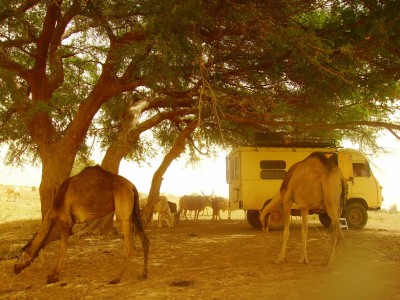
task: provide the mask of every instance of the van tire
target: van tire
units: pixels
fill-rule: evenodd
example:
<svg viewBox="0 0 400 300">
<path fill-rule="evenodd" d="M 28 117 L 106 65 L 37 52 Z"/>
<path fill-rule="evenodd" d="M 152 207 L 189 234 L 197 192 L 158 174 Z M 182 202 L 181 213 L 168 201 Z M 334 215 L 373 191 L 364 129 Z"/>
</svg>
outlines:
<svg viewBox="0 0 400 300">
<path fill-rule="evenodd" d="M 254 228 L 262 228 L 262 225 L 259 218 L 260 216 L 260 215 L 259 211 L 255 210 L 247 210 L 247 220 L 250 226 L 251 226 Z"/>
<path fill-rule="evenodd" d="M 363 229 L 366 224 L 368 220 L 368 215 L 367 211 L 364 206 L 358 203 L 351 203 L 347 205 L 345 209 L 344 216 L 346 218 L 348 227 L 350 229 L 354 229 L 359 230 Z"/>
<path fill-rule="evenodd" d="M 331 220 L 328 214 L 326 213 L 319 213 L 318 215 L 320 223 L 326 228 L 330 228 L 331 224 Z"/>
</svg>

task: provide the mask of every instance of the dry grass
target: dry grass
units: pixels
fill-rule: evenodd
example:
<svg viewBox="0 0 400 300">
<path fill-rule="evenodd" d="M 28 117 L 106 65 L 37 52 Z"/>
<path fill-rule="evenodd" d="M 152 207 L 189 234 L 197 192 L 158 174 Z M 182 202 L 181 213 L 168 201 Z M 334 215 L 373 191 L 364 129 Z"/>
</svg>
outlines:
<svg viewBox="0 0 400 300">
<path fill-rule="evenodd" d="M 23 221 L 14 221 L 0 224 L 0 260 L 4 260 L 16 258 L 21 252 L 22 247 L 30 240 L 39 227 L 41 220 L 25 220 Z"/>
<path fill-rule="evenodd" d="M 0 260 L 5 260 L 14 258 L 21 252 L 21 248 L 30 240 L 39 227 L 41 221 L 40 200 L 38 191 L 32 191 L 32 188 L 28 187 L 20 187 L 20 198 L 15 199 L 7 199 L 6 187 L 2 187 L 0 190 Z"/>
<path fill-rule="evenodd" d="M 288 255 L 285 265 L 276 265 L 272 263 L 279 252 L 282 236 L 282 232 L 270 232 L 267 237 L 262 231 L 251 229 L 244 219 L 228 221 L 224 215 L 223 220 L 218 222 L 211 221 L 211 216 L 201 217 L 199 222 L 182 222 L 173 229 L 148 228 L 147 232 L 151 241 L 149 268 L 149 278 L 145 281 L 137 281 L 136 275 L 141 269 L 142 257 L 140 252 L 136 253 L 131 266 L 119 285 L 107 285 L 109 280 L 123 261 L 124 251 L 122 239 L 90 236 L 78 240 L 70 239 L 67 256 L 62 270 L 61 283 L 45 285 L 46 276 L 54 265 L 59 242 L 51 243 L 43 249 L 37 260 L 19 275 L 13 275 L 13 265 L 16 260 L 0 261 L 0 299 L 46 299 L 50 298 L 67 299 L 201 299 L 205 298 L 220 299 L 264 299 L 271 298 L 303 300 L 326 299 L 399 299 L 398 294 L 400 286 L 397 278 L 400 271 L 398 252 L 400 241 L 399 230 L 386 229 L 385 220 L 376 220 L 381 217 L 379 214 L 371 216 L 370 223 L 378 228 L 366 228 L 365 230 L 344 232 L 345 238 L 336 258 L 332 272 L 327 272 L 324 268 L 328 255 L 329 246 L 320 235 L 329 235 L 328 231 L 315 220 L 311 220 L 308 245 L 310 265 L 296 264 L 301 248 L 301 228 L 299 220 L 293 220 L 291 234 L 288 244 Z M 11 239 L 12 232 L 26 235 L 20 239 L 31 239 L 21 226 L 34 230 L 35 224 L 30 221 L 10 222 L 10 227 L 0 227 L 10 230 L 8 234 Z"/>
<path fill-rule="evenodd" d="M 20 187 L 20 197 L 15 200 L 13 199 L 7 199 L 6 187 L 0 187 L 0 223 L 2 223 L 20 220 L 41 219 L 40 201 L 39 192 L 37 191 L 32 191 L 32 188 L 28 187 Z"/>
</svg>

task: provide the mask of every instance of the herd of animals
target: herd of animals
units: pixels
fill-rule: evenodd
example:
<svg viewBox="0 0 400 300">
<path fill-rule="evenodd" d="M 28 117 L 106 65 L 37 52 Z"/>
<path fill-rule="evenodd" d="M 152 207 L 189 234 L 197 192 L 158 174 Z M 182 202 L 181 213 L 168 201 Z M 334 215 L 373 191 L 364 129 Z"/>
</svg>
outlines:
<svg viewBox="0 0 400 300">
<path fill-rule="evenodd" d="M 127 258 L 117 275 L 109 283 L 114 284 L 119 283 L 128 267 L 129 261 L 134 252 L 132 245 L 133 231 L 140 236 L 143 252 L 143 270 L 138 279 L 147 279 L 147 266 L 150 242 L 145 232 L 143 221 L 141 217 L 139 195 L 135 186 L 129 181 L 123 177 L 106 171 L 98 166 L 87 168 L 77 175 L 70 178 L 63 182 L 38 231 L 30 242 L 24 247 L 21 255 L 14 266 L 14 272 L 18 274 L 29 265 L 38 255 L 54 226 L 58 221 L 61 231 L 61 241 L 58 255 L 54 269 L 47 277 L 47 283 L 54 283 L 58 281 L 61 267 L 66 254 L 68 236 L 74 224 L 90 221 L 107 215 L 114 211 L 116 218 L 121 224 L 126 246 Z M 309 209 L 324 206 L 331 220 L 331 244 L 328 267 L 332 265 L 335 251 L 343 237 L 340 226 L 339 221 L 347 191 L 341 171 L 332 159 L 327 158 L 321 153 L 316 152 L 289 168 L 280 188 L 270 203 L 260 211 L 260 220 L 266 232 L 268 232 L 269 213 L 278 205 L 283 205 L 284 221 L 284 226 L 282 246 L 276 263 L 280 264 L 284 263 L 286 245 L 289 234 L 290 210 L 293 203 L 298 204 L 302 212 L 302 235 L 303 243 L 301 263 L 308 263 L 306 247 L 307 233 L 307 217 Z M 209 204 L 213 207 L 213 203 L 218 204 L 219 208 L 213 209 L 213 219 L 217 220 L 220 210 L 226 209 L 226 200 L 215 197 L 199 196 L 185 196 L 180 199 L 179 212 L 175 205 L 162 196 L 153 209 L 159 213 L 159 227 L 164 218 L 172 226 L 175 217 L 179 217 L 181 212 L 187 220 L 187 211 L 194 211 L 196 221 L 200 212 Z"/>
<path fill-rule="evenodd" d="M 193 219 L 197 222 L 201 212 L 208 211 L 208 207 L 211 207 L 212 211 L 212 220 L 214 221 L 221 220 L 220 212 L 228 211 L 228 219 L 230 219 L 230 212 L 228 199 L 211 195 L 208 196 L 204 195 L 185 195 L 179 199 L 179 206 L 175 203 L 168 200 L 166 196 L 160 196 L 159 201 L 155 203 L 151 210 L 153 212 L 151 220 L 151 224 L 153 225 L 153 214 L 158 214 L 158 227 L 161 228 L 165 220 L 165 222 L 169 228 L 173 228 L 174 223 L 179 223 L 181 216 L 188 222 L 188 213 L 194 213 Z M 140 198 L 139 203 L 141 211 L 143 210 L 147 203 L 147 198 Z"/>
</svg>

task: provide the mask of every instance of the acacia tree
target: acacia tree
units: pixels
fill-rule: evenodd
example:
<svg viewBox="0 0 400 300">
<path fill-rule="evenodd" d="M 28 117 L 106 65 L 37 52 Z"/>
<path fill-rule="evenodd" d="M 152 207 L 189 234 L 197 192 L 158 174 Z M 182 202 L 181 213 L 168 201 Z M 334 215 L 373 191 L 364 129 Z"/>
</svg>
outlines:
<svg viewBox="0 0 400 300">
<path fill-rule="evenodd" d="M 145 38 L 144 29 L 138 21 L 140 17 L 136 6 L 124 7 L 124 1 L 105 2 L 89 1 L 10 1 L 0 10 L 1 34 L 0 64 L 2 76 L 2 90 L 5 96 L 4 115 L 18 114 L 21 132 L 16 139 L 8 128 L 1 141 L 15 140 L 19 143 L 15 149 L 23 149 L 26 144 L 39 155 L 42 166 L 42 178 L 40 189 L 43 216 L 47 210 L 61 182 L 68 177 L 77 152 L 81 147 L 93 118 L 103 103 L 116 95 L 135 90 L 144 84 L 144 79 L 137 71 L 137 63 L 146 58 L 148 53 L 142 45 Z M 131 45 L 139 45 L 135 54 L 130 51 Z M 1 124 L 3 128 L 8 127 L 6 122 Z"/>
<path fill-rule="evenodd" d="M 204 7 L 194 9 L 190 4 L 178 6 L 170 16 L 159 21 L 162 28 L 180 27 L 180 33 L 191 32 L 196 34 L 187 34 L 186 38 L 198 50 L 197 67 L 191 62 L 186 62 L 185 67 L 196 68 L 196 73 L 190 76 L 190 83 L 183 84 L 185 93 L 198 96 L 191 107 L 198 112 L 199 124 L 203 123 L 209 130 L 202 133 L 214 132 L 213 142 L 228 141 L 231 145 L 239 140 L 243 144 L 249 142 L 248 133 L 256 131 L 279 131 L 291 136 L 320 135 L 337 138 L 345 136 L 355 139 L 366 139 L 369 144 L 374 145 L 374 134 L 382 128 L 389 129 L 394 135 L 400 126 L 389 118 L 397 109 L 399 66 L 398 52 L 393 45 L 399 43 L 396 38 L 398 21 L 393 11 L 392 3 L 385 1 L 354 6 L 345 2 L 333 1 L 327 4 L 315 1 L 296 1 L 271 4 L 256 1 L 245 7 L 239 3 L 232 2 L 228 5 L 213 6 L 213 14 L 202 13 L 199 19 L 192 11 L 201 12 Z M 159 80 L 163 84 L 171 87 L 172 81 Z M 382 31 L 384 27 L 387 34 L 382 37 L 376 30 Z M 175 74 L 174 80 L 187 81 Z M 181 90 L 168 92 L 179 94 Z M 371 43 L 372 38 L 379 46 Z M 166 53 L 160 50 L 160 57 Z"/>
<path fill-rule="evenodd" d="M 227 140 L 234 140 L 235 136 L 248 134 L 249 127 L 261 131 L 281 131 L 292 135 L 323 134 L 333 137 L 349 136 L 353 139 L 367 137 L 373 142 L 372 133 L 381 127 L 396 130 L 400 128 L 388 118 L 397 108 L 395 101 L 398 95 L 399 61 L 396 49 L 398 28 L 394 24 L 398 21 L 391 7 L 392 3 L 384 1 L 353 6 L 343 1 L 333 1 L 328 4 L 316 1 L 299 1 L 268 3 L 255 1 L 245 6 L 238 2 L 222 3 L 218 5 L 196 4 L 190 1 L 185 4 L 175 4 L 169 14 L 157 19 L 163 40 L 152 48 L 158 55 L 158 61 L 162 67 L 157 70 L 157 78 L 151 87 L 158 95 L 171 95 L 170 104 L 177 106 L 178 97 L 185 94 L 187 102 L 178 104 L 197 111 L 200 122 L 211 126 Z M 153 99 L 141 108 L 144 113 L 148 114 L 151 101 L 157 109 L 157 98 Z M 162 47 L 167 43 L 174 46 L 171 54 L 171 47 Z M 165 34 L 165 28 L 172 29 L 172 33 Z M 386 35 L 377 34 L 384 29 Z M 158 108 L 168 109 L 167 105 Z M 168 64 L 161 64 L 168 59 Z"/>
<path fill-rule="evenodd" d="M 393 1 L 361 1 L 355 5 L 346 1 L 231 1 L 95 1 L 63 0 L 51 1 L 9 1 L 0 8 L 0 63 L 2 103 L 1 120 L 1 143 L 13 143 L 8 156 L 13 159 L 15 153 L 29 151 L 39 156 L 43 167 L 41 188 L 42 212 L 46 211 L 60 183 L 69 176 L 76 153 L 85 147 L 84 140 L 93 118 L 103 104 L 113 99 L 120 99 L 134 91 L 141 95 L 132 103 L 137 105 L 150 94 L 154 99 L 148 107 L 142 110 L 142 118 L 152 109 L 161 115 L 180 108 L 195 111 L 199 127 L 211 129 L 200 131 L 202 138 L 217 141 L 219 135 L 227 142 L 246 141 L 249 131 L 279 131 L 291 134 L 311 134 L 313 130 L 334 129 L 326 133 L 341 136 L 349 130 L 362 137 L 371 128 L 399 129 L 398 123 L 391 122 L 390 116 L 397 108 L 394 100 L 398 98 L 399 60 L 399 22 Z M 103 163 L 108 168 L 117 170 L 119 157 Z M 136 138 L 126 141 L 119 139 L 120 145 L 131 150 Z M 166 95 L 170 101 L 162 104 Z"/>
</svg>

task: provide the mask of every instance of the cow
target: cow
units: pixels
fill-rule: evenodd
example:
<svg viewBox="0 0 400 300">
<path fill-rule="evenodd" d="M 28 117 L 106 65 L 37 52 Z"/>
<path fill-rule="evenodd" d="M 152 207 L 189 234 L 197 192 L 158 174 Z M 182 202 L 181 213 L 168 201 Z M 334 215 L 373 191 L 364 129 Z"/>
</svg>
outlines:
<svg viewBox="0 0 400 300">
<path fill-rule="evenodd" d="M 174 216 L 174 221 L 177 225 L 179 222 L 179 216 L 177 208 L 177 204 L 173 202 L 169 201 L 168 202 L 169 207 L 171 214 L 175 215 Z"/>
<path fill-rule="evenodd" d="M 212 219 L 213 221 L 221 220 L 220 213 L 221 209 L 224 213 L 225 210 L 228 210 L 229 206 L 228 199 L 221 197 L 213 197 L 211 201 L 211 205 L 213 212 Z"/>
<path fill-rule="evenodd" d="M 139 198 L 139 203 L 140 211 L 142 212 L 144 209 L 147 203 L 147 197 L 143 197 L 145 198 Z"/>
<path fill-rule="evenodd" d="M 187 215 L 187 211 L 194 211 L 195 213 L 194 220 L 197 221 L 198 219 L 199 213 L 205 209 L 206 205 L 211 205 L 210 200 L 210 196 L 188 195 L 184 195 L 184 196 L 180 198 L 179 205 L 179 210 L 178 214 L 180 215 L 183 212 L 185 219 L 188 220 Z"/>
<path fill-rule="evenodd" d="M 170 229 L 173 228 L 174 218 L 174 214 L 171 213 L 169 201 L 168 201 L 166 196 L 160 196 L 160 198 L 158 202 L 157 201 L 153 208 L 153 213 L 158 213 L 158 227 L 161 228 L 162 226 L 162 221 L 165 220 L 167 224 Z"/>
<path fill-rule="evenodd" d="M 173 228 L 174 218 L 176 221 L 177 209 L 176 204 L 172 202 L 168 201 L 166 196 L 160 196 L 159 199 L 154 205 L 151 209 L 152 213 L 151 212 L 151 217 L 147 224 L 151 222 L 151 226 L 153 227 L 153 214 L 157 213 L 158 215 L 158 227 L 161 228 L 162 226 L 162 221 L 165 220 L 169 228 Z M 140 198 L 139 200 L 141 211 L 143 211 L 148 201 L 148 197 L 143 197 L 145 198 Z M 178 222 L 176 223 L 179 223 L 179 219 Z"/>
</svg>

